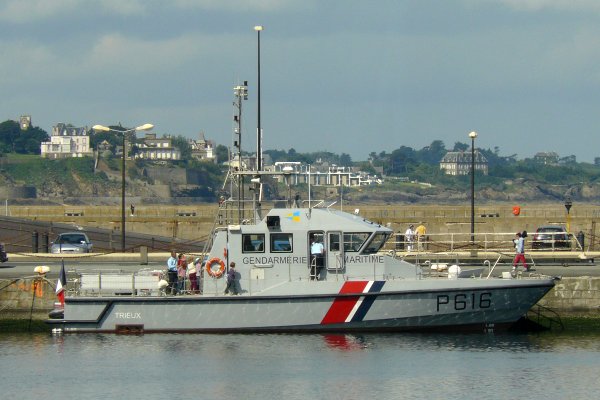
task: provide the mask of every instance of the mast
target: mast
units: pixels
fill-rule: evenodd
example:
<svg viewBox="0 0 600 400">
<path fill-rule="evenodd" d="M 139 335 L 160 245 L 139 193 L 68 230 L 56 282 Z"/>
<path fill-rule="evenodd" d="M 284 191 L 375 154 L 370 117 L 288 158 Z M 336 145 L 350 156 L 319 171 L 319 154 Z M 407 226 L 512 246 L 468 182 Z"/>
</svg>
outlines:
<svg viewBox="0 0 600 400">
<path fill-rule="evenodd" d="M 238 171 L 243 170 L 242 153 L 242 101 L 248 99 L 248 82 L 244 81 L 243 85 L 239 85 L 234 87 L 235 102 L 233 103 L 236 108 L 236 113 L 234 116 L 234 140 L 233 146 L 237 149 L 238 161 Z M 238 223 L 241 223 L 243 216 L 243 205 L 242 203 L 245 197 L 244 194 L 244 174 L 237 174 L 235 178 L 237 186 L 237 199 L 238 219 Z"/>
<path fill-rule="evenodd" d="M 261 84 L 260 61 L 260 33 L 263 29 L 263 26 L 258 25 L 253 28 L 257 33 L 257 151 L 256 158 L 257 156 L 256 168 L 257 176 L 251 180 L 254 184 L 254 202 L 255 223 L 262 219 L 260 209 L 260 203 L 262 196 L 262 185 L 260 172 L 262 172 L 262 153 L 261 144 L 262 140 L 261 117 Z"/>
</svg>

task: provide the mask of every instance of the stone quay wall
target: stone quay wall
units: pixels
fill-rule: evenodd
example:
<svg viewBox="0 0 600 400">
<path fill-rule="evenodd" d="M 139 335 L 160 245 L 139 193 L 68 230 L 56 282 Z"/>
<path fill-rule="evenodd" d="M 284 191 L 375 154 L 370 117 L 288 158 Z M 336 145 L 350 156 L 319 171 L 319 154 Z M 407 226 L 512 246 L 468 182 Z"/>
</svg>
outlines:
<svg viewBox="0 0 600 400">
<path fill-rule="evenodd" d="M 561 315 L 579 315 L 600 317 L 600 277 L 563 277 L 547 295 L 542 298 L 538 304 L 556 311 Z"/>
<path fill-rule="evenodd" d="M 525 204 L 521 205 L 501 204 L 476 205 L 474 219 L 475 233 L 479 241 L 482 234 L 512 234 L 525 230 L 532 233 L 541 225 L 558 224 L 569 227 L 570 233 L 584 232 L 586 239 L 586 250 L 593 250 L 600 245 L 596 243 L 600 237 L 600 206 L 589 204 L 574 204 L 568 215 L 562 202 L 546 204 Z M 135 212 L 131 216 L 128 203 L 126 220 L 128 231 L 193 240 L 202 235 L 208 235 L 216 220 L 221 223 L 236 223 L 231 219 L 239 214 L 232 208 L 219 209 L 217 204 L 200 203 L 193 205 L 151 205 L 135 204 Z M 357 208 L 360 215 L 368 220 L 388 226 L 398 233 L 404 233 L 409 224 L 425 224 L 428 235 L 453 235 L 470 233 L 471 221 L 471 206 L 460 206 L 385 204 L 345 204 L 343 211 L 354 212 Z M 119 230 L 121 222 L 121 206 L 75 206 L 71 205 L 55 206 L 27 206 L 5 205 L 4 210 L 0 211 L 4 215 L 35 220 Z M 519 215 L 514 215 L 514 207 L 519 207 Z M 341 208 L 337 204 L 333 208 Z"/>
<path fill-rule="evenodd" d="M 54 303 L 58 300 L 55 294 L 55 283 L 44 279 L 30 279 L 0 280 L 0 319 L 6 320 L 17 319 L 47 320 L 48 314 L 54 307 Z"/>
</svg>

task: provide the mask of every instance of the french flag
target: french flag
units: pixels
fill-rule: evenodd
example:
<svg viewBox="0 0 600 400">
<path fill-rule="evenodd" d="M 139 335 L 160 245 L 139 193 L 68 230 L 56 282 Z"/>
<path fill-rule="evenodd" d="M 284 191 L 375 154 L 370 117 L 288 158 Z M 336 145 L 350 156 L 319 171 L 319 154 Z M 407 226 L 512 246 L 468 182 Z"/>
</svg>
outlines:
<svg viewBox="0 0 600 400">
<path fill-rule="evenodd" d="M 64 265 L 64 260 L 63 260 L 59 277 L 56 287 L 56 294 L 61 305 L 64 306 L 65 299 L 66 279 L 66 275 Z"/>
</svg>

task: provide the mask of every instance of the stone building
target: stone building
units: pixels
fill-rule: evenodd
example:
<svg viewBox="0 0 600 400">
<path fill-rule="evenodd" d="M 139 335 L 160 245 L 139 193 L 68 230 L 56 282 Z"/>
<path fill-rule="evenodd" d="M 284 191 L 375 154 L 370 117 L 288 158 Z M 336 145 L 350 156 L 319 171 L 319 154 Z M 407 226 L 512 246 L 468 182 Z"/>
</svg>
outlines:
<svg viewBox="0 0 600 400">
<path fill-rule="evenodd" d="M 468 175 L 471 171 L 472 159 L 470 151 L 464 151 L 456 152 L 452 151 L 447 153 L 440 162 L 440 168 L 448 175 Z M 475 158 L 474 163 L 475 171 L 479 171 L 485 175 L 488 175 L 488 162 L 484 155 L 479 152 L 480 151 L 475 150 Z"/>
<path fill-rule="evenodd" d="M 181 152 L 179 148 L 173 146 L 171 137 L 157 138 L 156 133 L 146 133 L 142 143 L 138 143 L 138 150 L 135 156 L 135 158 L 150 160 L 162 160 L 169 161 L 181 159 Z"/>
</svg>

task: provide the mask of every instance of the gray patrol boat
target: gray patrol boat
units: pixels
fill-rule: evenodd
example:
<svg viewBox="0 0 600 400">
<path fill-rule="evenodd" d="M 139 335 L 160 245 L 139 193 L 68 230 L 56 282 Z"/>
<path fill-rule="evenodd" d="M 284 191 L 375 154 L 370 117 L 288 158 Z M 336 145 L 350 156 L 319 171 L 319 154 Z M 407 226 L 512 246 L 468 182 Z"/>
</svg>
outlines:
<svg viewBox="0 0 600 400">
<path fill-rule="evenodd" d="M 215 229 L 210 240 L 211 244 L 203 267 L 200 292 L 175 295 L 166 293 L 160 274 L 112 276 L 108 274 L 79 277 L 75 288 L 67 294 L 64 307 L 64 318 L 50 321 L 63 332 L 348 332 L 354 331 L 463 330 L 487 331 L 510 327 L 555 285 L 552 278 L 510 279 L 476 276 L 465 272 L 442 277 L 429 275 L 425 269 L 396 257 L 394 252 L 381 250 L 393 234 L 393 230 L 356 215 L 328 208 L 272 208 L 266 216 L 255 223 L 231 224 Z M 236 263 L 234 288 L 226 295 L 228 267 L 232 261 Z M 318 255 L 310 255 L 315 242 L 324 250 Z"/>
<path fill-rule="evenodd" d="M 310 199 L 310 173 L 308 206 L 289 199 L 289 177 L 292 171 L 270 172 L 261 169 L 261 157 L 257 157 L 257 167 L 249 171 L 241 159 L 241 103 L 247 96 L 247 85 L 235 86 L 238 115 L 233 119 L 239 124 L 235 129 L 238 164 L 230 164 L 228 179 L 237 186 L 238 198 L 223 199 L 215 225 L 204 252 L 206 261 L 196 273 L 201 277 L 199 290 L 176 295 L 165 290 L 164 271 L 123 275 L 101 274 L 82 274 L 69 286 L 61 318 L 48 320 L 58 330 L 65 332 L 107 332 L 138 333 L 161 332 L 317 332 L 461 330 L 492 330 L 508 327 L 517 321 L 554 286 L 554 280 L 548 277 L 525 279 L 506 279 L 481 276 L 480 272 L 452 273 L 442 278 L 397 257 L 395 251 L 384 251 L 384 246 L 394 233 L 391 229 L 360 217 L 359 212 L 349 213 L 329 207 L 312 206 Z M 263 184 L 267 175 L 281 174 L 288 184 L 288 200 L 283 208 L 272 207 L 263 217 L 261 211 Z M 260 79 L 259 75 L 257 154 L 261 155 L 260 102 Z M 243 194 L 245 188 L 252 189 L 252 206 L 245 210 L 248 201 Z M 235 278 L 226 294 L 227 276 Z M 228 271 L 232 262 L 236 265 L 233 272 Z"/>
</svg>

